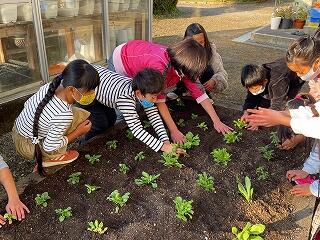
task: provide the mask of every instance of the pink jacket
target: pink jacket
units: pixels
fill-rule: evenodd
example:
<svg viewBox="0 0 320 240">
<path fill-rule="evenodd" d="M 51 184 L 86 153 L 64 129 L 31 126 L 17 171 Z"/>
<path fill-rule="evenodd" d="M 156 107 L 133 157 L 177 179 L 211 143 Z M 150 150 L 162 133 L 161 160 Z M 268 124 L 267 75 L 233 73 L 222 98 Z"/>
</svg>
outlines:
<svg viewBox="0 0 320 240">
<path fill-rule="evenodd" d="M 158 70 L 164 74 L 165 69 L 169 62 L 169 57 L 166 51 L 167 47 L 159 44 L 152 43 L 147 41 L 139 40 L 133 40 L 119 46 L 114 50 L 113 57 L 113 63 L 117 72 L 126 76 L 131 77 L 135 76 L 137 73 L 145 68 L 153 68 Z M 163 92 L 158 96 L 158 102 L 164 102 L 166 99 L 166 93 L 175 86 L 180 80 L 184 81 L 185 86 L 189 90 L 192 97 L 199 103 L 208 98 L 203 87 L 199 81 L 195 82 L 191 82 L 191 80 L 186 77 L 180 77 L 173 67 L 170 67 L 167 73 L 165 81 L 165 88 Z"/>
</svg>

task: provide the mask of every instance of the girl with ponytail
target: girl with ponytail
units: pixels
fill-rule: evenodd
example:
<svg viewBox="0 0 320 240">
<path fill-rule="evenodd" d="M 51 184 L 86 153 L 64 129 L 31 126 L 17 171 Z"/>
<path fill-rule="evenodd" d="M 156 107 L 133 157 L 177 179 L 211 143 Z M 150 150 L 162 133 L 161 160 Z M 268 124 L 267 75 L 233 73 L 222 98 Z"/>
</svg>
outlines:
<svg viewBox="0 0 320 240">
<path fill-rule="evenodd" d="M 67 145 L 90 130 L 92 124 L 88 119 L 90 113 L 83 109 L 72 107 L 75 102 L 85 105 L 92 103 L 95 98 L 95 89 L 99 84 L 99 76 L 96 70 L 90 64 L 83 60 L 74 60 L 67 65 L 62 74 L 58 76 L 51 82 L 41 87 L 38 92 L 28 99 L 24 105 L 24 108 L 16 120 L 12 132 L 13 139 L 17 152 L 28 160 L 36 159 L 37 169 L 40 175 L 46 174 L 44 168 L 62 164 L 66 164 L 76 160 L 79 154 L 76 150 L 67 150 Z"/>
</svg>

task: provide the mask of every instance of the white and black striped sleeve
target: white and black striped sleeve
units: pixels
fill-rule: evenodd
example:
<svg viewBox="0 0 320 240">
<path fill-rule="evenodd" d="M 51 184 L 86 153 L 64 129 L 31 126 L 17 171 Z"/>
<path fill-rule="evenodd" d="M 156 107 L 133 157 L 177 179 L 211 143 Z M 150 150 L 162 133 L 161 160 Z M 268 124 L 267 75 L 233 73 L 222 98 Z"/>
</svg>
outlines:
<svg viewBox="0 0 320 240">
<path fill-rule="evenodd" d="M 129 128 L 132 132 L 135 137 L 146 144 L 155 151 L 159 151 L 162 147 L 163 146 L 163 142 L 153 136 L 144 129 L 142 125 L 138 114 L 136 110 L 136 103 L 134 99 L 129 96 L 120 96 L 122 97 L 118 98 L 116 102 L 118 110 L 122 113 L 125 120 Z"/>
<path fill-rule="evenodd" d="M 150 122 L 153 127 L 159 138 L 162 142 L 170 139 L 169 138 L 167 134 L 167 133 L 162 120 L 159 114 L 158 110 L 156 106 L 152 106 L 154 107 L 146 108 L 144 110 Z"/>
<path fill-rule="evenodd" d="M 62 112 L 57 116 L 53 117 L 50 122 L 50 125 L 48 133 L 45 138 L 43 142 L 43 147 L 44 151 L 49 152 L 51 152 L 59 149 L 68 145 L 68 140 L 66 136 L 64 136 L 65 133 L 70 126 L 72 122 L 73 118 L 73 114 L 70 112 Z"/>
</svg>

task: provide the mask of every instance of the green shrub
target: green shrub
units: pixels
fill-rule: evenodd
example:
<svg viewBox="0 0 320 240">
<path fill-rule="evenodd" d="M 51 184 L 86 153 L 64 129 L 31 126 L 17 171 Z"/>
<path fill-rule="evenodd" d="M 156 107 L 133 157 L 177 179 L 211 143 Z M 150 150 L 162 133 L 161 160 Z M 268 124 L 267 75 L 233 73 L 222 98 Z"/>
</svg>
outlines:
<svg viewBox="0 0 320 240">
<path fill-rule="evenodd" d="M 154 15 L 158 15 L 158 16 L 162 15 L 171 14 L 175 12 L 177 12 L 177 10 L 176 6 L 178 2 L 178 0 L 154 0 L 153 3 L 153 11 Z"/>
</svg>

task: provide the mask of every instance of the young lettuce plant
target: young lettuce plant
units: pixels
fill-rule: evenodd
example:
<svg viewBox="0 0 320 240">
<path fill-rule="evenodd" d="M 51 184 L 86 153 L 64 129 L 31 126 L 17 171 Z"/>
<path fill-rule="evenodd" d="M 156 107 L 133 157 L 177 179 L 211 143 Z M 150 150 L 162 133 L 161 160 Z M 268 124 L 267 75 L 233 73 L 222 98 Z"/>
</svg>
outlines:
<svg viewBox="0 0 320 240">
<path fill-rule="evenodd" d="M 264 158 L 268 161 L 269 161 L 273 158 L 274 154 L 274 150 L 269 148 L 269 145 L 265 145 L 267 146 L 263 146 L 258 148 L 260 152 L 261 153 L 263 158 Z"/>
<path fill-rule="evenodd" d="M 141 161 L 145 159 L 145 156 L 143 151 L 140 151 L 135 157 L 134 159 L 137 161 Z"/>
<path fill-rule="evenodd" d="M 249 204 L 252 200 L 253 194 L 254 189 L 251 186 L 251 181 L 249 177 L 247 175 L 245 178 L 245 186 L 242 184 L 238 176 L 237 177 L 238 189 L 239 191 L 247 201 Z"/>
<path fill-rule="evenodd" d="M 129 171 L 129 167 L 125 164 L 119 164 L 119 171 L 123 173 L 124 174 L 125 174 Z"/>
<path fill-rule="evenodd" d="M 8 213 L 5 213 L 3 217 L 7 220 L 9 225 L 11 225 L 13 222 L 13 220 L 17 220 L 16 216 L 12 214 Z"/>
<path fill-rule="evenodd" d="M 202 122 L 198 124 L 197 127 L 203 129 L 204 131 L 208 130 L 207 124 L 204 122 Z"/>
<path fill-rule="evenodd" d="M 198 135 L 199 134 L 195 135 L 191 132 L 188 132 L 186 135 L 186 139 L 184 143 L 183 144 L 179 144 L 179 148 L 180 147 L 186 150 L 192 148 L 194 146 L 199 146 L 200 142 L 200 140 Z"/>
<path fill-rule="evenodd" d="M 153 189 L 154 188 L 158 188 L 156 187 L 158 186 L 156 182 L 157 178 L 161 175 L 160 174 L 152 175 L 148 174 L 148 173 L 143 171 L 141 176 L 140 179 L 135 179 L 135 183 L 139 186 L 147 185 L 151 185 Z"/>
<path fill-rule="evenodd" d="M 256 169 L 256 173 L 258 177 L 259 182 L 260 181 L 264 181 L 268 179 L 269 175 L 269 173 L 264 166 L 260 166 Z"/>
<path fill-rule="evenodd" d="M 235 142 L 239 142 L 241 139 L 242 133 L 238 133 L 234 131 L 232 132 L 231 132 L 224 134 L 223 140 L 228 144 L 235 143 Z"/>
<path fill-rule="evenodd" d="M 205 190 L 209 192 L 210 191 L 215 191 L 214 185 L 214 181 L 213 177 L 209 176 L 206 172 L 202 172 L 204 173 L 198 174 L 198 177 L 197 181 L 198 185 L 204 189 Z"/>
<path fill-rule="evenodd" d="M 130 193 L 128 192 L 123 195 L 120 194 L 118 190 L 114 190 L 106 199 L 115 204 L 116 204 L 115 213 L 118 213 L 121 207 L 122 208 L 124 206 L 129 199 Z"/>
<path fill-rule="evenodd" d="M 47 200 L 51 199 L 48 193 L 49 192 L 45 192 L 41 194 L 37 194 L 36 198 L 35 196 L 36 205 L 43 207 L 47 207 L 48 203 L 47 205 Z"/>
<path fill-rule="evenodd" d="M 172 167 L 183 168 L 181 167 L 185 166 L 178 161 L 179 157 L 179 155 L 173 152 L 169 153 L 165 153 L 165 151 L 162 155 L 162 157 L 163 159 L 159 161 L 162 162 L 164 166 L 169 167 L 169 168 Z"/>
<path fill-rule="evenodd" d="M 110 148 L 108 149 L 112 149 L 114 150 L 118 147 L 117 146 L 118 141 L 116 140 L 109 140 L 111 141 L 107 141 L 106 145 Z"/>
<path fill-rule="evenodd" d="M 177 100 L 177 106 L 184 107 L 185 105 L 182 99 L 181 98 L 177 98 L 176 102 Z"/>
<path fill-rule="evenodd" d="M 193 113 L 191 115 L 191 119 L 193 120 L 197 119 L 198 115 Z"/>
<path fill-rule="evenodd" d="M 194 212 L 192 206 L 193 201 L 191 200 L 186 200 L 179 196 L 177 196 L 174 201 L 175 205 L 176 212 L 176 216 L 177 218 L 186 222 L 188 216 L 191 220 Z"/>
<path fill-rule="evenodd" d="M 275 130 L 274 132 L 271 132 L 270 135 L 271 144 L 272 144 L 276 147 L 278 147 L 281 141 L 280 140 L 278 136 L 278 134 Z"/>
<path fill-rule="evenodd" d="M 235 120 L 233 122 L 234 126 L 240 130 L 241 130 L 247 127 L 247 123 L 244 121 L 240 119 Z"/>
<path fill-rule="evenodd" d="M 87 192 L 88 193 L 90 194 L 96 191 L 102 187 L 99 187 L 97 186 L 86 184 L 85 185 Z"/>
<path fill-rule="evenodd" d="M 226 148 L 217 148 L 219 149 L 215 149 L 210 153 L 212 157 L 215 162 L 222 165 L 227 166 L 231 159 L 232 154 L 229 153 Z"/>
<path fill-rule="evenodd" d="M 79 184 L 81 174 L 83 173 L 80 172 L 76 172 L 74 173 L 69 175 L 67 182 L 73 185 L 77 184 L 78 182 Z"/>
<path fill-rule="evenodd" d="M 145 120 L 143 121 L 144 125 L 145 130 L 146 129 L 151 127 L 151 123 L 149 121 Z"/>
<path fill-rule="evenodd" d="M 86 154 L 85 157 L 91 165 L 92 164 L 93 164 L 100 161 L 101 155 L 92 155 Z"/>
<path fill-rule="evenodd" d="M 184 124 L 185 120 L 183 119 L 179 119 L 177 123 L 178 126 L 181 127 L 185 127 L 185 122 Z"/>
<path fill-rule="evenodd" d="M 258 224 L 252 225 L 249 221 L 240 233 L 236 227 L 232 227 L 232 232 L 235 236 L 236 237 L 232 240 L 262 240 L 264 239 L 260 236 L 259 235 L 263 233 L 265 230 L 265 225 L 262 224 Z"/>
<path fill-rule="evenodd" d="M 95 220 L 95 221 L 88 222 L 88 225 L 87 230 L 93 232 L 100 234 L 104 234 L 107 231 L 108 227 L 105 227 L 104 229 L 104 225 L 102 221 L 100 223 L 99 220 Z"/>
<path fill-rule="evenodd" d="M 129 129 L 127 129 L 126 133 L 126 137 L 131 140 L 135 137 L 134 136 L 131 130 Z"/>
<path fill-rule="evenodd" d="M 72 211 L 71 207 L 67 207 L 69 208 L 61 209 L 56 209 L 55 211 L 59 217 L 59 221 L 62 222 L 66 219 L 72 216 Z"/>
</svg>

